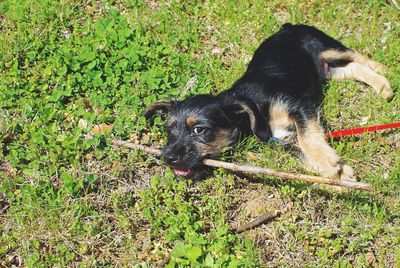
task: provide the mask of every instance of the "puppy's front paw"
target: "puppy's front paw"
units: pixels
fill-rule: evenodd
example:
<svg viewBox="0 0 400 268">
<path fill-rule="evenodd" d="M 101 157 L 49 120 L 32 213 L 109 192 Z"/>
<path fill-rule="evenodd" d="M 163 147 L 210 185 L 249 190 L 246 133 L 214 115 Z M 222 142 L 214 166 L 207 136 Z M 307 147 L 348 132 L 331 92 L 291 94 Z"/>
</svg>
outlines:
<svg viewBox="0 0 400 268">
<path fill-rule="evenodd" d="M 356 181 L 356 177 L 352 168 L 346 165 L 339 165 L 335 168 L 337 171 L 335 175 L 328 176 L 330 177 L 339 180 L 347 180 Z M 350 189 L 344 187 L 338 186 L 328 185 L 324 185 L 323 188 L 340 193 L 345 193 L 350 191 Z"/>
<path fill-rule="evenodd" d="M 340 180 L 349 180 L 356 181 L 356 177 L 352 168 L 347 165 L 343 165 L 341 168 L 339 175 Z"/>
</svg>

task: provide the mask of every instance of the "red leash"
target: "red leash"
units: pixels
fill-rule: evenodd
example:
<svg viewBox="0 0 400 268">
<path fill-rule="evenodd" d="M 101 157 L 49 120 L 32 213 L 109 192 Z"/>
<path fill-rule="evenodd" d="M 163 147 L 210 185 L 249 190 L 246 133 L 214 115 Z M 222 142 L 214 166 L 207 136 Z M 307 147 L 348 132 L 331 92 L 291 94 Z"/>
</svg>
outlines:
<svg viewBox="0 0 400 268">
<path fill-rule="evenodd" d="M 371 132 L 381 130 L 395 128 L 399 128 L 400 126 L 400 122 L 396 122 L 398 123 L 393 123 L 375 126 L 357 128 L 342 130 L 335 131 L 326 133 L 326 137 L 329 138 L 337 138 L 345 136 L 350 136 L 359 134 L 367 132 Z"/>
</svg>

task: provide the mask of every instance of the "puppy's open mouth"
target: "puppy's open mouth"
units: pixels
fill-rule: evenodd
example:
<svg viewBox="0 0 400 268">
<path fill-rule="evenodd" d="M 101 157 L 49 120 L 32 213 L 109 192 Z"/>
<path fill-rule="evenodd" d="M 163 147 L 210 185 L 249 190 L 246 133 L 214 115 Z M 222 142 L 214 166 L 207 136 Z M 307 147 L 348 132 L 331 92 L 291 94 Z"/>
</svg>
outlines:
<svg viewBox="0 0 400 268">
<path fill-rule="evenodd" d="M 190 170 L 175 168 L 173 168 L 174 173 L 177 175 L 185 177 L 192 175 L 193 172 Z"/>
</svg>

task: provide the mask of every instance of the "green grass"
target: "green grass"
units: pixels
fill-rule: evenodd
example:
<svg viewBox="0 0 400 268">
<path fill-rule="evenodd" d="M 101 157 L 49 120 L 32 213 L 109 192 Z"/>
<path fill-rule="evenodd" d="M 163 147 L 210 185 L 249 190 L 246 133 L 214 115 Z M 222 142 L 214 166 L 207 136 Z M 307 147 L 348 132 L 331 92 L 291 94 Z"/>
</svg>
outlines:
<svg viewBox="0 0 400 268">
<path fill-rule="evenodd" d="M 356 191 L 341 194 L 306 184 L 234 175 L 224 170 L 216 170 L 213 176 L 201 183 L 177 179 L 160 160 L 144 154 L 110 146 L 107 137 L 145 142 L 157 146 L 166 141 L 161 118 L 156 118 L 154 126 L 147 125 L 141 114 L 146 106 L 158 99 L 183 97 L 200 93 L 216 93 L 228 88 L 243 72 L 255 48 L 285 22 L 304 23 L 316 26 L 347 45 L 387 66 L 389 79 L 395 90 L 395 98 L 387 102 L 377 96 L 372 89 L 354 81 L 332 82 L 327 86 L 323 112 L 331 130 L 400 121 L 400 66 L 399 62 L 400 40 L 399 11 L 387 1 L 222 1 L 190 2 L 128 1 L 28 1 L 6 0 L 0 3 L 0 266 L 8 267 L 12 265 L 32 267 L 63 266 L 125 266 L 152 267 L 171 254 L 169 266 L 220 267 L 298 266 L 315 267 L 400 267 L 400 133 L 394 130 L 345 138 L 329 142 L 354 169 L 361 181 L 372 183 L 375 190 L 370 193 Z M 304 169 L 288 151 L 248 138 L 223 159 L 305 173 Z M 283 208 L 287 210 L 279 219 L 238 236 L 227 231 L 228 226 L 244 224 L 263 212 Z M 81 138 L 98 124 L 113 124 L 112 130 L 91 140 Z"/>
</svg>

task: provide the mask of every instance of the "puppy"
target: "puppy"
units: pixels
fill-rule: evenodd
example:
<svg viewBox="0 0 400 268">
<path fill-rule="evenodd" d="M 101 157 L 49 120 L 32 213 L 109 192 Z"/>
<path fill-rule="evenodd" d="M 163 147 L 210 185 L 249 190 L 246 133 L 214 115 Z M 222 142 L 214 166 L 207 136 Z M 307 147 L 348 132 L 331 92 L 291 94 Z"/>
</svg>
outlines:
<svg viewBox="0 0 400 268">
<path fill-rule="evenodd" d="M 297 143 L 301 151 L 301 158 L 306 167 L 324 176 L 339 179 L 355 179 L 352 168 L 344 164 L 334 149 L 330 147 L 325 138 L 324 131 L 319 122 L 318 108 L 323 98 L 323 86 L 330 79 L 336 80 L 353 79 L 366 83 L 385 99 L 389 99 L 394 94 L 389 81 L 382 75 L 386 71 L 382 65 L 365 57 L 311 26 L 285 24 L 279 31 L 264 41 L 257 49 L 243 76 L 233 84 L 231 88 L 215 96 L 207 95 L 200 95 L 189 97 L 182 101 L 170 100 L 156 102 L 148 108 L 144 115 L 148 119 L 160 110 L 171 114 L 165 125 L 168 133 L 168 142 L 163 149 L 163 157 L 166 163 L 172 167 L 176 175 L 194 178 L 203 178 L 207 173 L 207 169 L 202 163 L 203 159 L 218 157 L 223 148 L 235 144 L 241 135 L 254 135 L 261 140 L 267 142 L 271 137 L 287 142 Z"/>
</svg>

